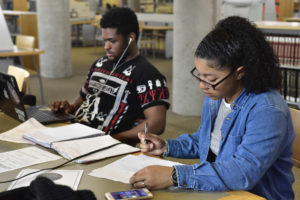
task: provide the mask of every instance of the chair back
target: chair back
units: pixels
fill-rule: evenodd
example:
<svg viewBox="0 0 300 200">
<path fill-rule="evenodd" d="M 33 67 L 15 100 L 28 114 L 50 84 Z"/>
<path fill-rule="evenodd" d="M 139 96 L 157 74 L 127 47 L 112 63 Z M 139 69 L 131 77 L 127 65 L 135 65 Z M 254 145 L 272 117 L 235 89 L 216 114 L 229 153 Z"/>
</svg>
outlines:
<svg viewBox="0 0 300 200">
<path fill-rule="evenodd" d="M 34 47 L 35 37 L 33 36 L 21 35 L 17 35 L 16 38 L 16 45 L 18 48 L 19 49 L 34 49 Z"/>
<path fill-rule="evenodd" d="M 15 77 L 20 92 L 24 93 L 22 94 L 27 94 L 29 82 L 29 79 L 30 73 L 26 70 L 22 68 L 11 65 L 9 65 L 8 70 L 8 74 L 9 74 Z"/>
<path fill-rule="evenodd" d="M 290 110 L 292 118 L 294 128 L 296 135 L 295 139 L 293 143 L 293 154 L 292 159 L 294 163 L 294 165 L 300 168 L 300 110 L 295 109 L 291 108 L 290 109 Z"/>
<path fill-rule="evenodd" d="M 101 29 L 100 22 L 102 18 L 102 15 L 96 15 L 95 18 L 95 22 L 92 24 L 97 27 L 98 31 L 99 30 Z"/>
</svg>

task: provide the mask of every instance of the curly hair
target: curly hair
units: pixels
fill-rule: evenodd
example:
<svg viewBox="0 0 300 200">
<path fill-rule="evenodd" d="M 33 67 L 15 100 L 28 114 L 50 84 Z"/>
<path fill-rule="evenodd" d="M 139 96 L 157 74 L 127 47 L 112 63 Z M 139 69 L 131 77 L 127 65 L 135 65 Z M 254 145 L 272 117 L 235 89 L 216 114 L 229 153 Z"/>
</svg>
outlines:
<svg viewBox="0 0 300 200">
<path fill-rule="evenodd" d="M 103 15 L 101 19 L 100 24 L 102 28 L 117 28 L 117 33 L 122 34 L 124 38 L 125 37 L 132 32 L 136 33 L 136 38 L 138 38 L 139 34 L 139 26 L 136 14 L 130 9 L 128 8 L 120 7 L 116 7 L 111 9 Z"/>
<path fill-rule="evenodd" d="M 264 92 L 270 89 L 281 89 L 281 75 L 279 62 L 272 48 L 266 40 L 264 34 L 245 18 L 233 16 L 220 20 L 213 30 L 205 36 L 198 46 L 195 52 L 195 57 L 201 58 L 207 60 L 213 61 L 218 63 L 217 69 L 227 68 L 233 71 L 239 67 L 244 65 L 244 75 L 242 79 L 242 83 L 247 93 L 251 92 L 260 93 Z"/>
</svg>

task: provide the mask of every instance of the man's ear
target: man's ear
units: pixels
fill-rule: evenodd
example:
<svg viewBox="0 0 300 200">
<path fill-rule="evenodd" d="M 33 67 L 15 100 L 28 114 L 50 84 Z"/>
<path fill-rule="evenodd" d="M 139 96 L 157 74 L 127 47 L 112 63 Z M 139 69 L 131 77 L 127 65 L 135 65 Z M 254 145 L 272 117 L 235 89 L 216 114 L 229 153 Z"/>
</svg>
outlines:
<svg viewBox="0 0 300 200">
<path fill-rule="evenodd" d="M 243 78 L 244 74 L 244 66 L 241 66 L 236 69 L 237 76 L 237 80 L 241 80 Z"/>
<path fill-rule="evenodd" d="M 128 34 L 128 41 L 131 37 L 132 41 L 136 41 L 136 34 L 133 32 L 132 32 Z"/>
</svg>

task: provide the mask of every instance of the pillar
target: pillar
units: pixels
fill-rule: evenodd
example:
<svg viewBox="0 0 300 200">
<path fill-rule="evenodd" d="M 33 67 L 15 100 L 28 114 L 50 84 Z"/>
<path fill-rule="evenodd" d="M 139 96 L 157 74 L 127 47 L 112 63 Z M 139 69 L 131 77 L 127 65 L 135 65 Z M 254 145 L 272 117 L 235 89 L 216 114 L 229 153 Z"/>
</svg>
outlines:
<svg viewBox="0 0 300 200">
<path fill-rule="evenodd" d="M 190 75 L 190 71 L 194 66 L 194 53 L 199 43 L 202 39 L 214 26 L 221 16 L 221 0 L 188 0 L 190 1 L 174 0 L 174 34 L 173 65 L 173 101 L 173 112 L 184 115 L 191 115 L 196 116 L 201 114 L 204 99 L 204 95 L 199 87 L 199 82 Z"/>
<path fill-rule="evenodd" d="M 45 50 L 45 54 L 40 55 L 40 66 L 41 76 L 49 78 L 58 78 L 67 77 L 72 75 L 71 56 L 71 35 L 70 31 L 69 10 L 69 1 L 65 0 L 53 0 L 49 1 L 41 0 L 37 0 L 38 29 L 39 37 L 39 49 Z"/>
</svg>

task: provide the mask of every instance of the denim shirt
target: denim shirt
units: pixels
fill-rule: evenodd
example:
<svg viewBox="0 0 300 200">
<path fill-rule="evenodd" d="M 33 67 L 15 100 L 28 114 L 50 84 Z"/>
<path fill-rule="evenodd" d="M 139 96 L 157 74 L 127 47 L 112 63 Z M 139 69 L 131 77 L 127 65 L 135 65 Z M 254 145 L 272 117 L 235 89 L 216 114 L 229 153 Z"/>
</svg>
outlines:
<svg viewBox="0 0 300 200">
<path fill-rule="evenodd" d="M 294 199 L 294 194 L 292 189 L 292 185 L 294 178 L 292 171 L 293 164 L 291 159 L 292 153 L 292 145 L 295 135 L 288 107 L 283 99 L 277 91 L 273 90 L 260 94 L 250 93 L 246 94 L 245 89 L 234 101 L 231 105 L 233 111 L 226 116 L 221 129 L 222 138 L 220 144 L 220 148 L 215 162 L 208 162 L 207 160 L 210 144 L 210 136 L 215 119 L 217 115 L 221 100 L 212 100 L 206 96 L 203 107 L 201 125 L 197 132 L 192 134 L 184 134 L 173 140 L 168 140 L 168 150 L 164 155 L 180 158 L 200 158 L 200 164 L 188 165 L 175 165 L 178 181 L 178 187 L 197 190 L 214 191 L 241 190 L 246 190 L 269 199 Z"/>
</svg>

